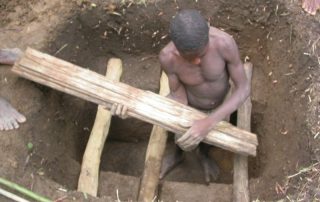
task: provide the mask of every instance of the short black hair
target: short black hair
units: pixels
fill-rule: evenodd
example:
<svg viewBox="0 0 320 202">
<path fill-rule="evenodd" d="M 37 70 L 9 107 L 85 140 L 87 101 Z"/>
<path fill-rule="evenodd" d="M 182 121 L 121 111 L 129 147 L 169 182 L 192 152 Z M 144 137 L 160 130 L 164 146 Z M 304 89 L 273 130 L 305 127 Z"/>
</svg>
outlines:
<svg viewBox="0 0 320 202">
<path fill-rule="evenodd" d="M 194 52 L 201 49 L 207 45 L 209 38 L 209 27 L 207 21 L 201 15 L 199 11 L 192 9 L 185 9 L 177 13 L 175 17 L 171 20 L 170 27 L 170 36 L 178 51 L 185 52 Z"/>
</svg>

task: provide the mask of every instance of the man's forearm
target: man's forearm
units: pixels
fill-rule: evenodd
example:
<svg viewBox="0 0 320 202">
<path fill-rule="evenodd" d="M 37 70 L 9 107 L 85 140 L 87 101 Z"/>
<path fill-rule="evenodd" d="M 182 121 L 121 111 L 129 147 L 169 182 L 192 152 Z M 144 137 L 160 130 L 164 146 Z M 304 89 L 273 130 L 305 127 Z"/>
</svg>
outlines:
<svg viewBox="0 0 320 202">
<path fill-rule="evenodd" d="M 228 99 L 221 105 L 211 114 L 207 117 L 208 121 L 212 122 L 212 128 L 209 129 L 211 129 L 219 122 L 221 121 L 230 115 L 240 107 L 245 101 L 248 97 L 250 93 L 250 85 L 240 88 L 236 89 L 229 99 Z"/>
</svg>

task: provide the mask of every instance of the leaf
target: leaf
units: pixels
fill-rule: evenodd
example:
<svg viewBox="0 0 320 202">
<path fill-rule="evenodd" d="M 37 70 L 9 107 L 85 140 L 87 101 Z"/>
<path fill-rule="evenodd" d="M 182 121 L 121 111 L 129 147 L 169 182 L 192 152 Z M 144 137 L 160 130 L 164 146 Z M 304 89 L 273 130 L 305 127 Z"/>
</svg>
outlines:
<svg viewBox="0 0 320 202">
<path fill-rule="evenodd" d="M 30 142 L 28 142 L 27 145 L 28 150 L 32 150 L 33 148 L 33 144 Z"/>
</svg>

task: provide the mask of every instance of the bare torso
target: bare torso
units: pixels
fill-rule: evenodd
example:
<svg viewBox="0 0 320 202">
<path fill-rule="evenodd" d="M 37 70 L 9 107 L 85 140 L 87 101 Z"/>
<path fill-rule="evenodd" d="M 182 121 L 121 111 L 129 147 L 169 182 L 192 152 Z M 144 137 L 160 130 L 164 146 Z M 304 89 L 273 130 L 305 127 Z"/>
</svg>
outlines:
<svg viewBox="0 0 320 202">
<path fill-rule="evenodd" d="M 202 119 L 194 121 L 186 133 L 175 142 L 182 148 L 186 150 L 192 150 L 208 133 L 216 124 L 226 118 L 240 106 L 248 96 L 250 92 L 250 86 L 247 81 L 236 43 L 230 35 L 210 26 L 208 45 L 203 50 L 199 50 L 195 53 L 184 53 L 184 58 L 171 41 L 160 53 L 159 58 L 162 68 L 168 76 L 170 91 L 169 97 L 177 101 L 191 106 L 200 110 L 215 110 L 206 117 Z M 199 148 L 200 159 L 204 169 L 206 182 L 210 182 L 210 176 L 217 180 L 219 169 L 213 159 L 209 160 L 208 156 L 209 148 L 206 144 L 201 144 Z M 167 157 L 163 164 L 161 176 L 163 176 L 172 168 L 183 159 L 182 151 L 178 146 L 175 154 Z M 225 98 L 230 88 L 229 79 L 234 83 L 234 90 L 228 99 Z"/>
<path fill-rule="evenodd" d="M 186 92 L 188 105 L 199 109 L 206 110 L 214 109 L 222 103 L 229 90 L 229 76 L 226 65 L 226 61 L 221 55 L 219 48 L 221 43 L 231 37 L 230 35 L 215 28 L 210 27 L 209 45 L 205 55 L 201 59 L 201 63 L 197 65 L 192 64 L 181 57 L 172 42 L 165 47 L 162 52 L 167 55 L 168 60 L 161 62 L 164 70 L 175 74 L 180 83 L 182 84 Z"/>
</svg>

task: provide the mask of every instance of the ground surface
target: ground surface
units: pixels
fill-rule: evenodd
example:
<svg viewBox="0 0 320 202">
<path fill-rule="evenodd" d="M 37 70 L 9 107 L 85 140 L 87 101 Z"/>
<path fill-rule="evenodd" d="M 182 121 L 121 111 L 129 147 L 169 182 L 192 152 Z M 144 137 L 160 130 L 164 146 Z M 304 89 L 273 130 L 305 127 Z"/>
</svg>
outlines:
<svg viewBox="0 0 320 202">
<path fill-rule="evenodd" d="M 114 7 L 107 1 L 71 1 L 54 0 L 36 1 L 0 0 L 0 27 L 0 40 L 1 48 L 19 47 L 24 50 L 28 46 L 38 49 L 97 72 L 104 74 L 106 69 L 106 61 L 112 57 L 120 57 L 125 65 L 121 81 L 141 89 L 158 92 L 160 71 L 156 53 L 169 41 L 168 34 L 169 21 L 179 8 L 198 8 L 211 24 L 233 35 L 239 46 L 241 57 L 249 56 L 254 66 L 252 96 L 253 102 L 252 131 L 258 135 L 260 143 L 257 158 L 251 158 L 249 167 L 251 199 L 273 200 L 281 198 L 288 194 L 294 194 L 295 189 L 289 186 L 286 176 L 297 173 L 300 169 L 309 165 L 318 157 L 319 136 L 315 135 L 319 132 L 319 94 L 318 76 L 319 62 L 316 58 L 319 54 L 320 35 L 319 16 L 309 16 L 303 12 L 298 1 L 236 1 L 168 1 L 157 1 L 146 5 L 127 4 Z M 27 116 L 28 120 L 18 131 L 0 132 L 0 157 L 1 161 L 0 176 L 11 180 L 51 197 L 57 197 L 56 187 L 64 187 L 71 191 L 76 189 L 82 155 L 94 120 L 97 107 L 95 105 L 23 79 L 11 73 L 8 66 L 1 66 L 0 71 L 0 94 Z M 110 134 L 103 154 L 102 165 L 102 175 L 107 175 L 107 171 L 138 177 L 142 174 L 145 150 L 152 125 L 133 119 L 122 120 L 115 118 L 112 122 Z M 195 156 L 190 154 L 185 162 L 173 171 L 165 180 L 188 183 L 204 183 L 202 171 Z M 218 184 L 232 184 L 232 154 L 217 149 L 211 151 L 211 156 L 215 157 L 222 171 Z M 175 194 L 168 194 L 162 198 L 169 201 L 186 194 L 184 189 L 177 189 Z M 217 200 L 216 196 L 203 195 L 198 201 Z M 230 189 L 221 188 L 221 196 L 228 195 Z M 106 177 L 101 180 L 102 187 L 108 187 L 108 182 Z M 124 191 L 127 198 L 133 197 L 130 189 Z M 32 151 L 28 150 L 26 145 L 30 142 L 34 145 Z M 100 190 L 100 196 L 107 198 L 108 193 Z M 118 187 L 126 187 L 127 180 L 123 180 Z M 295 178 L 291 178 L 290 183 L 296 184 Z M 168 145 L 168 151 L 172 146 L 172 140 Z M 74 193 L 70 193 L 74 197 L 82 197 Z M 41 181 L 48 186 L 41 186 Z M 200 193 L 201 189 L 193 190 Z M 167 186 L 163 191 L 169 191 Z"/>
</svg>

